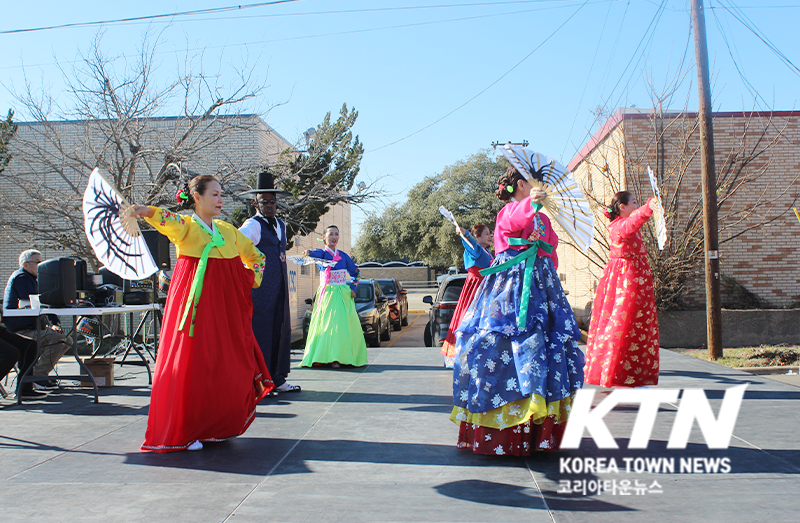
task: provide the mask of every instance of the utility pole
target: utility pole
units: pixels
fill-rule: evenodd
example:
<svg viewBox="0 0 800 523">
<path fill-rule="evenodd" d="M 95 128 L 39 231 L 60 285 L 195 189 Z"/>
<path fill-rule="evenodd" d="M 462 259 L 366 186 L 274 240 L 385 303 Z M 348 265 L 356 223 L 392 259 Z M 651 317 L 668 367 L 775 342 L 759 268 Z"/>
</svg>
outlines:
<svg viewBox="0 0 800 523">
<path fill-rule="evenodd" d="M 694 26 L 695 52 L 697 65 L 701 148 L 705 257 L 705 277 L 707 324 L 707 340 L 709 359 L 714 360 L 723 357 L 722 342 L 718 231 L 715 161 L 712 116 L 704 10 L 702 0 L 692 0 L 692 18 Z"/>
</svg>

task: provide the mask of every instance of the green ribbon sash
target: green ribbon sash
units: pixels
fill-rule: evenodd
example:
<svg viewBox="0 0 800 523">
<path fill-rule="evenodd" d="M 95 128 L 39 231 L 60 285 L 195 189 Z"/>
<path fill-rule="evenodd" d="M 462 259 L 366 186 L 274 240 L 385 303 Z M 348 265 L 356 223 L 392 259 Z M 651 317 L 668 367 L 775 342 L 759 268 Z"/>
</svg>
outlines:
<svg viewBox="0 0 800 523">
<path fill-rule="evenodd" d="M 485 276 L 497 273 L 511 268 L 521 263 L 525 263 L 525 267 L 522 292 L 522 298 L 520 301 L 520 310 L 518 316 L 517 325 L 520 330 L 525 330 L 530 298 L 530 293 L 532 282 L 534 266 L 539 247 L 547 253 L 552 253 L 554 247 L 543 240 L 530 241 L 522 238 L 509 238 L 508 243 L 512 246 L 518 246 L 527 245 L 529 247 L 514 257 L 501 264 L 481 270 L 480 275 Z"/>
<path fill-rule="evenodd" d="M 179 326 L 179 330 L 183 329 L 190 310 L 192 313 L 189 336 L 193 338 L 196 313 L 203 287 L 204 275 L 207 267 L 208 257 L 211 248 L 223 246 L 225 243 L 224 238 L 218 229 L 210 230 L 207 225 L 198 218 L 193 220 L 200 225 L 211 237 L 211 241 L 207 243 L 201 255 L 185 306 L 183 315 Z"/>
</svg>

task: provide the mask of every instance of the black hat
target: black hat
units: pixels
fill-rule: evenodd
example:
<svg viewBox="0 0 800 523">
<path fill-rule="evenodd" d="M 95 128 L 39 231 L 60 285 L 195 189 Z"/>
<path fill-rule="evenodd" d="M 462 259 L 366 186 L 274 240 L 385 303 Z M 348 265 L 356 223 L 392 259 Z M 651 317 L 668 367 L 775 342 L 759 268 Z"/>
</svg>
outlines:
<svg viewBox="0 0 800 523">
<path fill-rule="evenodd" d="M 282 190 L 276 189 L 274 183 L 273 174 L 268 171 L 263 171 L 257 175 L 257 188 L 254 190 L 244 192 L 240 195 L 267 193 L 272 193 L 283 196 L 287 196 L 291 193 Z"/>
</svg>

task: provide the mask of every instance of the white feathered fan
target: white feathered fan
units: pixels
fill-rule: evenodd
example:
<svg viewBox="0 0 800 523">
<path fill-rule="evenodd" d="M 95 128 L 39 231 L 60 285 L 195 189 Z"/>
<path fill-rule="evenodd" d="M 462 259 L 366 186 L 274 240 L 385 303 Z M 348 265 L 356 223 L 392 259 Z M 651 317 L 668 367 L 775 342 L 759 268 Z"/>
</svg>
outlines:
<svg viewBox="0 0 800 523">
<path fill-rule="evenodd" d="M 87 237 L 97 257 L 110 271 L 127 280 L 139 280 L 147 278 L 158 270 L 154 260 L 139 229 L 136 218 L 131 217 L 132 207 L 96 167 L 91 173 L 83 199 L 83 207 Z"/>
</svg>

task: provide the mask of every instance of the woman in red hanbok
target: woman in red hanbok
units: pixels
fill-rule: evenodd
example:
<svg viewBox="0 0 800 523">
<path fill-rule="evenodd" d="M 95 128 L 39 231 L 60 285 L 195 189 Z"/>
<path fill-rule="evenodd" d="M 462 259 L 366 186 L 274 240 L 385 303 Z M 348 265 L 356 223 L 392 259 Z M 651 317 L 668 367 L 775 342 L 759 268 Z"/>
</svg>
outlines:
<svg viewBox="0 0 800 523">
<path fill-rule="evenodd" d="M 274 387 L 252 329 L 252 301 L 250 289 L 260 285 L 265 259 L 252 242 L 232 225 L 212 218 L 220 214 L 222 203 L 222 188 L 214 176 L 196 176 L 178 196 L 193 204 L 196 213 L 191 216 L 178 215 L 166 209 L 146 206 L 134 206 L 133 216 L 141 217 L 169 238 L 176 246 L 178 256 L 167 298 L 152 388 L 146 435 L 140 450 L 162 453 L 183 450 L 200 450 L 203 442 L 220 441 L 244 433 L 254 419 L 256 405 Z"/>
<path fill-rule="evenodd" d="M 651 198 L 646 206 L 640 207 L 634 195 L 626 191 L 616 194 L 605 214 L 610 220 L 609 226 L 610 258 L 599 283 L 593 305 L 591 323 L 588 337 L 585 370 L 585 383 L 608 387 L 633 387 L 657 384 L 659 371 L 659 336 L 652 275 L 640 229 L 651 216 L 657 204 L 655 198 Z"/>
</svg>

